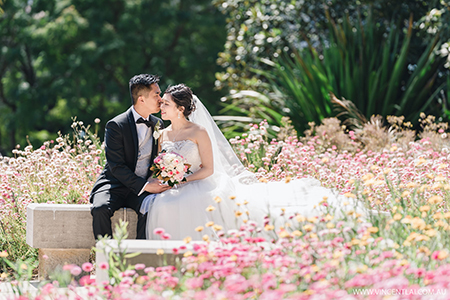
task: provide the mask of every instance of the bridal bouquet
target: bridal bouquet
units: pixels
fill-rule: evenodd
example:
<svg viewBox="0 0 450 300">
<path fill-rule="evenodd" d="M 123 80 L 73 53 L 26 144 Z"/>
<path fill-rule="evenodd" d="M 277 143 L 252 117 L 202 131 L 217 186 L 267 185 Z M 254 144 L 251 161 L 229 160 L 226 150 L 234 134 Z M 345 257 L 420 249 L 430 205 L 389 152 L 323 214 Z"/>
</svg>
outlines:
<svg viewBox="0 0 450 300">
<path fill-rule="evenodd" d="M 167 152 L 164 150 L 154 159 L 154 163 L 150 169 L 153 173 L 153 177 L 158 179 L 172 187 L 182 182 L 186 181 L 185 174 L 193 173 L 189 170 L 190 166 L 182 156 L 174 152 Z"/>
</svg>

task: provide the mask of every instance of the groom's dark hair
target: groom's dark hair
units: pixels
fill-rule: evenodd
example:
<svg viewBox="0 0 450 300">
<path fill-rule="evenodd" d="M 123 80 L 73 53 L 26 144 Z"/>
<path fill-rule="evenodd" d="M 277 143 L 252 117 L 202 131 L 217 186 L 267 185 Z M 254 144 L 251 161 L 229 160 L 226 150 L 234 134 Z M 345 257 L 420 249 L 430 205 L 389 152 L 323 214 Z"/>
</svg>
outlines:
<svg viewBox="0 0 450 300">
<path fill-rule="evenodd" d="M 156 75 L 144 74 L 140 74 L 132 77 L 129 82 L 129 88 L 132 104 L 132 105 L 136 104 L 137 99 L 141 95 L 141 91 L 148 89 L 151 89 L 151 85 L 155 83 L 158 83 L 160 78 Z"/>
</svg>

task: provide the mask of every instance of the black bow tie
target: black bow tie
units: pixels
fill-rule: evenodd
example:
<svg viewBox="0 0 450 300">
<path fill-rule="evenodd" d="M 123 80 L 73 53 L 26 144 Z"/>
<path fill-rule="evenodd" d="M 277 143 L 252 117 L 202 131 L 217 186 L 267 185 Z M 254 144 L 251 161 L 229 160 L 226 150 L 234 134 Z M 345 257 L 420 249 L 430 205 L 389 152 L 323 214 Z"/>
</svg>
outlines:
<svg viewBox="0 0 450 300">
<path fill-rule="evenodd" d="M 136 122 L 137 124 L 142 123 L 143 123 L 149 127 L 154 128 L 155 124 L 150 120 L 146 120 L 141 117 L 142 118 L 139 118 Z"/>
</svg>

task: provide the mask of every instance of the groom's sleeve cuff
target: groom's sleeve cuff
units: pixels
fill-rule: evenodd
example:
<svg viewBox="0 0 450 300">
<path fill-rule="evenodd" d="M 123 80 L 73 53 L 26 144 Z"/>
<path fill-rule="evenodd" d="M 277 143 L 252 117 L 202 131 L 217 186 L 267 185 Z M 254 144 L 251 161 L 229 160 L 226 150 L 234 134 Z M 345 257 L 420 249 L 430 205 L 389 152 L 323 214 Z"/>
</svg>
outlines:
<svg viewBox="0 0 450 300">
<path fill-rule="evenodd" d="M 146 182 L 143 187 L 138 194 L 139 197 L 145 190 L 146 185 L 147 187 L 148 182 Z"/>
</svg>

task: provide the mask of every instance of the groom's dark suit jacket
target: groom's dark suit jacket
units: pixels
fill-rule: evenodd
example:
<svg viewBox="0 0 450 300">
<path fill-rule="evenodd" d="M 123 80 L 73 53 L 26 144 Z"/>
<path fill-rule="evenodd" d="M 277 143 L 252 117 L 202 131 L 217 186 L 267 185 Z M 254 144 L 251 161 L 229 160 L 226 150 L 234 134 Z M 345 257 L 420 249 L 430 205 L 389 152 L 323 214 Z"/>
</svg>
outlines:
<svg viewBox="0 0 450 300">
<path fill-rule="evenodd" d="M 141 190 L 145 184 L 147 180 L 138 176 L 134 173 L 136 168 L 138 152 L 138 139 L 135 121 L 133 115 L 131 108 L 125 112 L 115 117 L 106 124 L 105 135 L 105 151 L 107 162 L 102 172 L 95 183 L 91 192 L 90 201 L 92 203 L 94 194 L 108 190 L 119 188 L 128 188 L 133 193 L 137 195 Z M 158 150 L 157 143 L 153 141 L 153 145 L 151 162 L 157 154 Z M 158 121 L 162 129 L 163 125 L 162 120 L 150 114 L 151 119 L 156 125 Z M 147 178 L 152 174 L 149 171 Z"/>
</svg>

